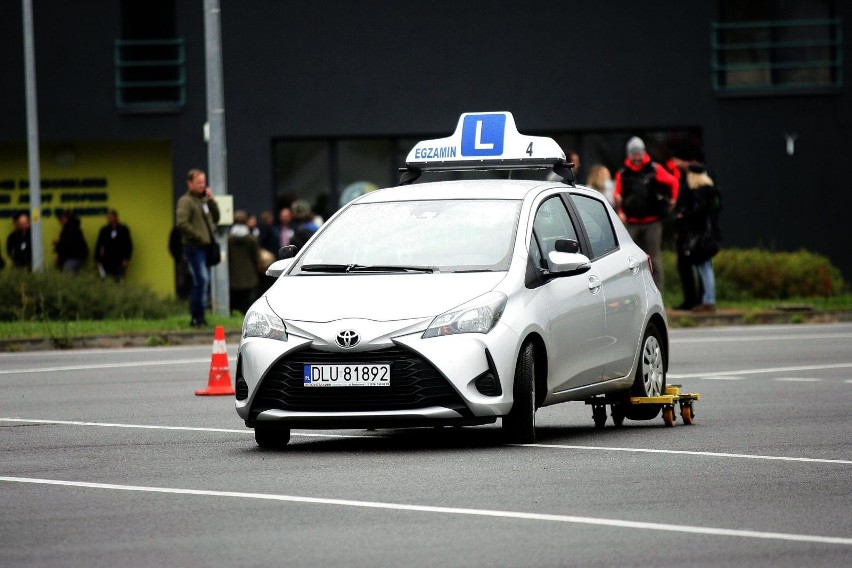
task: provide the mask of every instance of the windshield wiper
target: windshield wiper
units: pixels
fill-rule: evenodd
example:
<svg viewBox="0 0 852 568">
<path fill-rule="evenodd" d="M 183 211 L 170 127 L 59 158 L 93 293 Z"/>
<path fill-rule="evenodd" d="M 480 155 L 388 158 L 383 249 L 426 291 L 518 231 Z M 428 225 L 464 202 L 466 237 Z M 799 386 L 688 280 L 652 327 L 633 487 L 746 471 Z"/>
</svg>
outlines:
<svg viewBox="0 0 852 568">
<path fill-rule="evenodd" d="M 346 272 L 398 272 L 405 273 L 409 272 L 432 273 L 437 271 L 437 268 L 422 266 L 381 265 L 362 265 L 352 264 Z"/>
<path fill-rule="evenodd" d="M 346 264 L 308 264 L 300 266 L 300 270 L 304 272 L 330 272 L 339 273 L 347 272 L 352 265 Z"/>
<path fill-rule="evenodd" d="M 338 273 L 361 272 L 396 272 L 405 273 L 409 272 L 432 273 L 437 271 L 437 268 L 418 266 L 373 265 L 345 264 L 307 264 L 301 266 L 300 270 L 304 272 L 323 272 Z"/>
</svg>

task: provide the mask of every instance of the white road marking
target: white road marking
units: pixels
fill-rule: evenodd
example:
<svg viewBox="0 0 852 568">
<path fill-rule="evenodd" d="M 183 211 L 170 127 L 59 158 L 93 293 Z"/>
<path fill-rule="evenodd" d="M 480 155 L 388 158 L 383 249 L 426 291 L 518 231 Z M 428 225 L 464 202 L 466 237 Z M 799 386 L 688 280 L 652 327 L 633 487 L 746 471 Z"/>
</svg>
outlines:
<svg viewBox="0 0 852 568">
<path fill-rule="evenodd" d="M 674 379 L 693 378 L 713 378 L 725 376 L 790 372 L 821 370 L 833 369 L 852 368 L 852 363 L 841 363 L 839 364 L 815 365 L 803 366 L 781 367 L 727 371 L 715 371 L 700 373 L 676 374 L 670 373 L 666 376 Z"/>
<path fill-rule="evenodd" d="M 228 498 L 248 499 L 360 508 L 483 517 L 592 525 L 644 530 L 651 530 L 702 535 L 803 542 L 852 546 L 852 538 L 790 533 L 770 532 L 660 523 L 632 521 L 616 519 L 469 508 L 435 506 L 395 503 L 322 498 L 274 494 L 204 490 L 111 484 L 32 478 L 0 476 L 0 481 L 13 483 L 49 485 L 81 488 Z"/>
<path fill-rule="evenodd" d="M 823 379 L 819 378 L 791 377 L 785 377 L 781 378 L 775 378 L 774 381 L 785 382 L 822 382 Z"/>
<path fill-rule="evenodd" d="M 574 445 L 540 444 L 509 444 L 509 446 L 551 449 L 562 449 L 663 454 L 687 455 L 713 457 L 770 460 L 815 463 L 828 463 L 852 465 L 852 460 L 841 460 L 831 459 L 744 454 L 646 448 L 609 447 Z M 147 425 L 59 420 L 11 418 L 0 418 L 0 423 L 20 423 L 83 426 L 182 431 L 212 432 L 221 433 L 254 434 L 252 429 L 232 429 L 197 427 Z M 339 439 L 350 438 L 377 438 L 381 435 L 353 435 L 295 432 L 291 431 L 291 436 Z"/>
<path fill-rule="evenodd" d="M 194 427 L 172 426 L 93 422 L 60 420 L 9 418 L 0 418 L 0 422 L 36 424 L 44 424 L 119 428 L 182 431 L 189 431 L 246 434 L 253 435 L 254 431 L 248 428 L 238 429 L 233 429 L 202 427 Z M 360 435 L 327 434 L 313 433 L 301 433 L 291 432 L 291 436 L 315 437 L 320 438 L 368 438 L 376 436 Z"/>
<path fill-rule="evenodd" d="M 747 378 L 733 375 L 729 376 L 715 376 L 713 375 L 693 377 L 688 377 L 685 375 L 681 375 L 669 373 L 667 376 L 668 379 L 693 378 L 696 378 L 704 380 L 732 381 L 748 380 Z"/>
<path fill-rule="evenodd" d="M 620 452 L 667 454 L 699 456 L 748 459 L 782 461 L 814 463 L 826 463 L 852 465 L 852 460 L 845 460 L 780 456 L 715 452 L 645 448 L 609 447 L 577 445 L 537 444 L 514 444 L 514 446 L 535 448 L 556 449 L 586 450 Z"/>
<path fill-rule="evenodd" d="M 205 358 L 201 359 L 182 359 L 155 361 L 145 361 L 121 363 L 98 364 L 49 367 L 22 369 L 10 369 L 0 370 L 0 374 L 15 374 L 42 373 L 85 370 L 98 369 L 124 368 L 171 365 L 177 365 L 211 363 L 211 358 Z M 235 363 L 236 358 L 230 360 Z"/>
</svg>

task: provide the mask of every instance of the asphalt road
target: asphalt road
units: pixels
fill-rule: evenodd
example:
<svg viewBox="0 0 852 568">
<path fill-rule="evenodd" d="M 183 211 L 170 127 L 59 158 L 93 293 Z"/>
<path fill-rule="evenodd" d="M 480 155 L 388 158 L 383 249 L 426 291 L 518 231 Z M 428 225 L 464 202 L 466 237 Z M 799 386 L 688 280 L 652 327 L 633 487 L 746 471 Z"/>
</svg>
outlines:
<svg viewBox="0 0 852 568">
<path fill-rule="evenodd" d="M 193 390 L 206 386 L 212 348 L 192 347 L 0 354 L 0 566 L 428 566 L 850 566 L 852 555 L 852 324 L 711 328 L 673 330 L 670 381 L 703 396 L 696 406 L 696 424 L 665 428 L 661 419 L 595 429 L 587 405 L 571 403 L 540 410 L 539 444 L 503 445 L 497 426 L 386 431 L 295 431 L 285 452 L 261 451 L 235 414 L 232 397 L 197 397 Z M 232 367 L 236 345 L 228 344 Z"/>
</svg>

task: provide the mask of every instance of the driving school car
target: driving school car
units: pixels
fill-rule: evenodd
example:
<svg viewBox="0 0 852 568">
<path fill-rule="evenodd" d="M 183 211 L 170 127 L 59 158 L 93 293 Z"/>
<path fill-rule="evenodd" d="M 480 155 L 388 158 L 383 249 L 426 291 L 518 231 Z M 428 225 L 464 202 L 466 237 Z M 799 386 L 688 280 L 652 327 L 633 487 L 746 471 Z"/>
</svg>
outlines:
<svg viewBox="0 0 852 568">
<path fill-rule="evenodd" d="M 649 258 L 634 242 L 600 193 L 577 185 L 563 151 L 552 139 L 519 134 L 511 112 L 463 113 L 453 136 L 420 142 L 409 152 L 400 185 L 368 193 L 342 207 L 298 253 L 286 246 L 268 272 L 277 282 L 251 307 L 244 320 L 235 378 L 236 409 L 262 447 L 278 448 L 288 444 L 291 428 L 383 428 L 500 423 L 508 441 L 535 441 L 535 410 L 547 405 L 611 394 L 654 396 L 663 393 L 668 359 L 667 321 L 660 292 L 653 283 Z M 434 172 L 496 169 L 524 170 L 547 169 L 557 173 L 559 181 L 503 179 L 414 182 Z M 629 410 L 628 419 L 651 419 L 660 409 L 646 405 Z"/>
</svg>

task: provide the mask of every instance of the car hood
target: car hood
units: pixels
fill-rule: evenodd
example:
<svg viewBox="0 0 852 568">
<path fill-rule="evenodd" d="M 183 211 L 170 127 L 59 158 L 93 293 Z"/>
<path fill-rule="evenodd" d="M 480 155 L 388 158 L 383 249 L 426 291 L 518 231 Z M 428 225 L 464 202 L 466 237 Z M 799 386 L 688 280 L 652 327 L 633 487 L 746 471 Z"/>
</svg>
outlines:
<svg viewBox="0 0 852 568">
<path fill-rule="evenodd" d="M 432 317 L 440 314 L 491 290 L 506 276 L 505 272 L 490 273 L 446 274 L 364 274 L 284 276 L 278 279 L 266 296 L 271 307 L 283 320 L 325 322 L 343 319 L 361 318 L 379 321 L 388 321 Z"/>
</svg>

